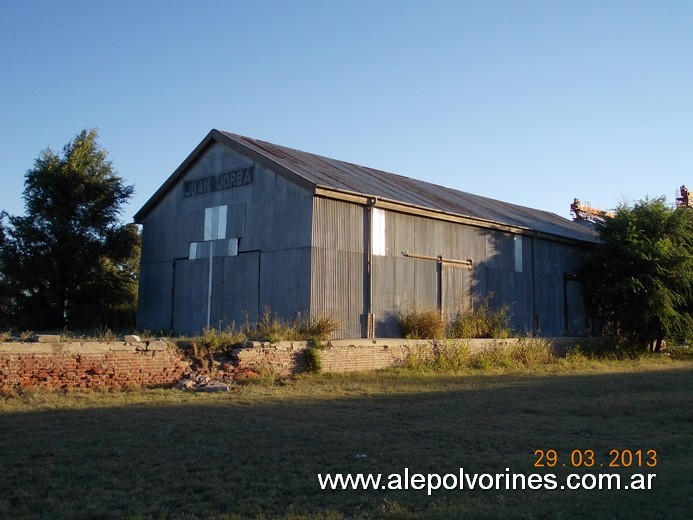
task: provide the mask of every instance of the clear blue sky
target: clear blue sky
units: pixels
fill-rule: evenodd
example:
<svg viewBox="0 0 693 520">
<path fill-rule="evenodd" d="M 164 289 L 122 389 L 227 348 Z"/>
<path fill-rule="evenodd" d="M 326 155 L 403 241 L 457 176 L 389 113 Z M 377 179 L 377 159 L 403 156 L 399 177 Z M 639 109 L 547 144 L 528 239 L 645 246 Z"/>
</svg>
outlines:
<svg viewBox="0 0 693 520">
<path fill-rule="evenodd" d="M 2 180 L 0 207 L 15 215 L 24 213 L 22 195 L 24 175 L 44 147 L 59 150 L 83 128 L 99 127 L 101 145 L 108 150 L 116 170 L 137 192 L 122 216 L 127 222 L 213 127 L 511 202 L 548 210 L 569 218 L 569 205 L 574 196 L 607 210 L 622 201 L 665 194 L 671 202 L 679 185 L 693 186 L 693 1 L 377 1 L 249 1 L 231 0 L 209 1 L 70 1 L 0 0 L 0 172 Z"/>
</svg>

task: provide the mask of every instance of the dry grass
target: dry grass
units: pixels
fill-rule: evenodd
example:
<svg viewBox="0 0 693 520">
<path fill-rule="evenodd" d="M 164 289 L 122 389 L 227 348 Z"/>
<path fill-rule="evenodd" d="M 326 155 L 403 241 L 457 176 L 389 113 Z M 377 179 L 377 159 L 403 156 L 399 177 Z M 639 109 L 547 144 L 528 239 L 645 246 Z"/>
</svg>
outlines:
<svg viewBox="0 0 693 520">
<path fill-rule="evenodd" d="M 420 309 L 412 308 L 398 312 L 396 316 L 399 321 L 403 337 L 411 339 L 441 339 L 445 338 L 456 339 L 483 338 L 492 338 L 499 339 L 511 337 L 508 308 L 504 307 L 498 310 L 493 310 L 488 303 L 483 303 L 472 311 L 459 312 L 452 316 L 444 316 L 435 308 Z"/>
<path fill-rule="evenodd" d="M 253 324 L 247 318 L 243 325 L 238 326 L 234 323 L 224 328 L 206 328 L 201 336 L 183 337 L 172 339 L 179 347 L 191 351 L 194 356 L 225 354 L 249 341 L 267 341 L 272 343 L 282 341 L 324 341 L 329 339 L 333 333 L 341 327 L 340 323 L 331 317 L 327 316 L 320 316 L 312 317 L 298 313 L 293 320 L 288 320 L 277 315 L 267 307 Z"/>
<path fill-rule="evenodd" d="M 458 375 L 397 370 L 363 374 L 303 376 L 269 385 L 249 384 L 237 386 L 229 394 L 198 394 L 159 390 L 119 393 L 31 393 L 0 401 L 0 449 L 3 454 L 3 477 L 0 481 L 0 518 L 164 518 L 177 519 L 214 518 L 548 518 L 689 518 L 691 489 L 690 470 L 693 466 L 691 396 L 692 361 L 660 357 L 645 357 L 621 361 L 582 360 L 570 369 L 553 363 L 533 372 L 517 369 L 496 374 L 473 372 Z M 574 449 L 592 449 L 602 461 L 611 449 L 657 449 L 661 459 L 652 491 L 437 491 L 430 497 L 423 491 L 320 491 L 316 474 L 357 472 L 400 473 L 406 468 L 418 473 L 468 471 L 534 473 L 535 449 L 557 449 L 564 457 Z M 567 470 L 554 471 L 563 478 Z"/>
<path fill-rule="evenodd" d="M 441 339 L 445 337 L 446 326 L 444 318 L 438 310 L 431 308 L 422 310 L 414 308 L 402 311 L 397 314 L 403 337 L 410 339 Z"/>
<path fill-rule="evenodd" d="M 561 365 L 569 369 L 576 363 L 580 363 L 584 360 L 573 357 L 571 362 L 567 362 L 565 358 L 555 356 L 551 347 L 546 341 L 536 338 L 526 338 L 511 346 L 496 346 L 477 352 L 472 352 L 468 343 L 463 340 L 445 342 L 415 349 L 405 358 L 405 368 L 416 371 L 453 372 L 488 371 L 493 370 L 545 370 L 548 366 Z"/>
<path fill-rule="evenodd" d="M 511 334 L 509 312 L 508 308 L 504 307 L 498 310 L 491 309 L 488 303 L 484 303 L 472 311 L 458 313 L 452 317 L 448 326 L 448 337 L 453 338 L 492 338 L 497 339 L 508 338 Z"/>
</svg>

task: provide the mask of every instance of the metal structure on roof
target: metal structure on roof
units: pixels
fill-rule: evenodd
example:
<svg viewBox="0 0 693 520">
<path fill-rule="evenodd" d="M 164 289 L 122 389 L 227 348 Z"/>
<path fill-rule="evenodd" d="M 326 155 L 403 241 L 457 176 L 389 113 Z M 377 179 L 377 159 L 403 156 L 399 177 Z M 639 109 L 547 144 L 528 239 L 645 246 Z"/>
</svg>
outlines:
<svg viewBox="0 0 693 520">
<path fill-rule="evenodd" d="M 570 206 L 571 214 L 573 214 L 575 221 L 585 221 L 590 222 L 603 221 L 606 217 L 613 218 L 615 214 L 611 212 L 590 206 L 589 203 L 584 203 L 575 197 Z"/>
<path fill-rule="evenodd" d="M 687 208 L 691 207 L 690 200 L 690 190 L 683 184 L 679 189 L 679 196 L 676 197 L 676 208 Z"/>
</svg>

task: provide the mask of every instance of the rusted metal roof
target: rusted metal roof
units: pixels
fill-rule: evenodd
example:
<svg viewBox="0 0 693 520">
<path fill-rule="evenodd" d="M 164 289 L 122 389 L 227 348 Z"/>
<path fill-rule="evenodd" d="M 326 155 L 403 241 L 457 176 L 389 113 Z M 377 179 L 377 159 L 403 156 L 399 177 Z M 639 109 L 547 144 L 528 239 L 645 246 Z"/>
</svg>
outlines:
<svg viewBox="0 0 693 520">
<path fill-rule="evenodd" d="M 589 227 L 574 222 L 550 212 L 526 207 L 464 192 L 415 179 L 313 154 L 228 132 L 218 132 L 224 136 L 249 149 L 290 171 L 317 187 L 342 190 L 370 197 L 383 198 L 436 211 L 473 218 L 569 239 L 595 243 L 597 239 L 596 233 Z"/>
</svg>

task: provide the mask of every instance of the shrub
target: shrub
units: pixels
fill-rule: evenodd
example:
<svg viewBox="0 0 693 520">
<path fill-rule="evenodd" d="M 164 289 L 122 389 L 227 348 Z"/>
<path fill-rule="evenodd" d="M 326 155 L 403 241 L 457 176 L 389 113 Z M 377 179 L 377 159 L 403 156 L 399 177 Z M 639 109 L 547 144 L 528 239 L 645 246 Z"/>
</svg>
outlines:
<svg viewBox="0 0 693 520">
<path fill-rule="evenodd" d="M 492 310 L 486 301 L 473 311 L 459 312 L 452 318 L 448 328 L 448 337 L 453 338 L 487 338 L 502 339 L 510 337 L 511 333 L 509 322 L 508 307 L 505 306 L 497 310 Z"/>
<path fill-rule="evenodd" d="M 443 317 L 439 311 L 435 309 L 430 309 L 420 310 L 412 308 L 397 314 L 402 334 L 405 338 L 412 339 L 441 339 L 445 337 L 445 322 Z"/>
<path fill-rule="evenodd" d="M 314 373 L 318 373 L 322 368 L 322 361 L 320 352 L 325 349 L 321 341 L 317 340 L 313 340 L 310 344 L 304 351 L 304 358 L 307 372 Z"/>
<path fill-rule="evenodd" d="M 422 310 L 413 308 L 397 313 L 396 317 L 399 322 L 402 335 L 409 339 L 441 339 L 446 337 L 455 339 L 476 338 L 485 338 L 504 339 L 510 337 L 512 333 L 509 322 L 509 308 L 505 306 L 497 310 L 492 310 L 487 301 L 473 311 L 459 312 L 449 319 L 442 316 L 439 310 L 430 308 Z"/>
<path fill-rule="evenodd" d="M 303 339 L 310 338 L 314 340 L 324 341 L 328 340 L 333 333 L 341 328 L 341 324 L 333 318 L 328 316 L 319 316 L 317 317 L 300 320 L 297 327 L 299 336 Z"/>
</svg>

